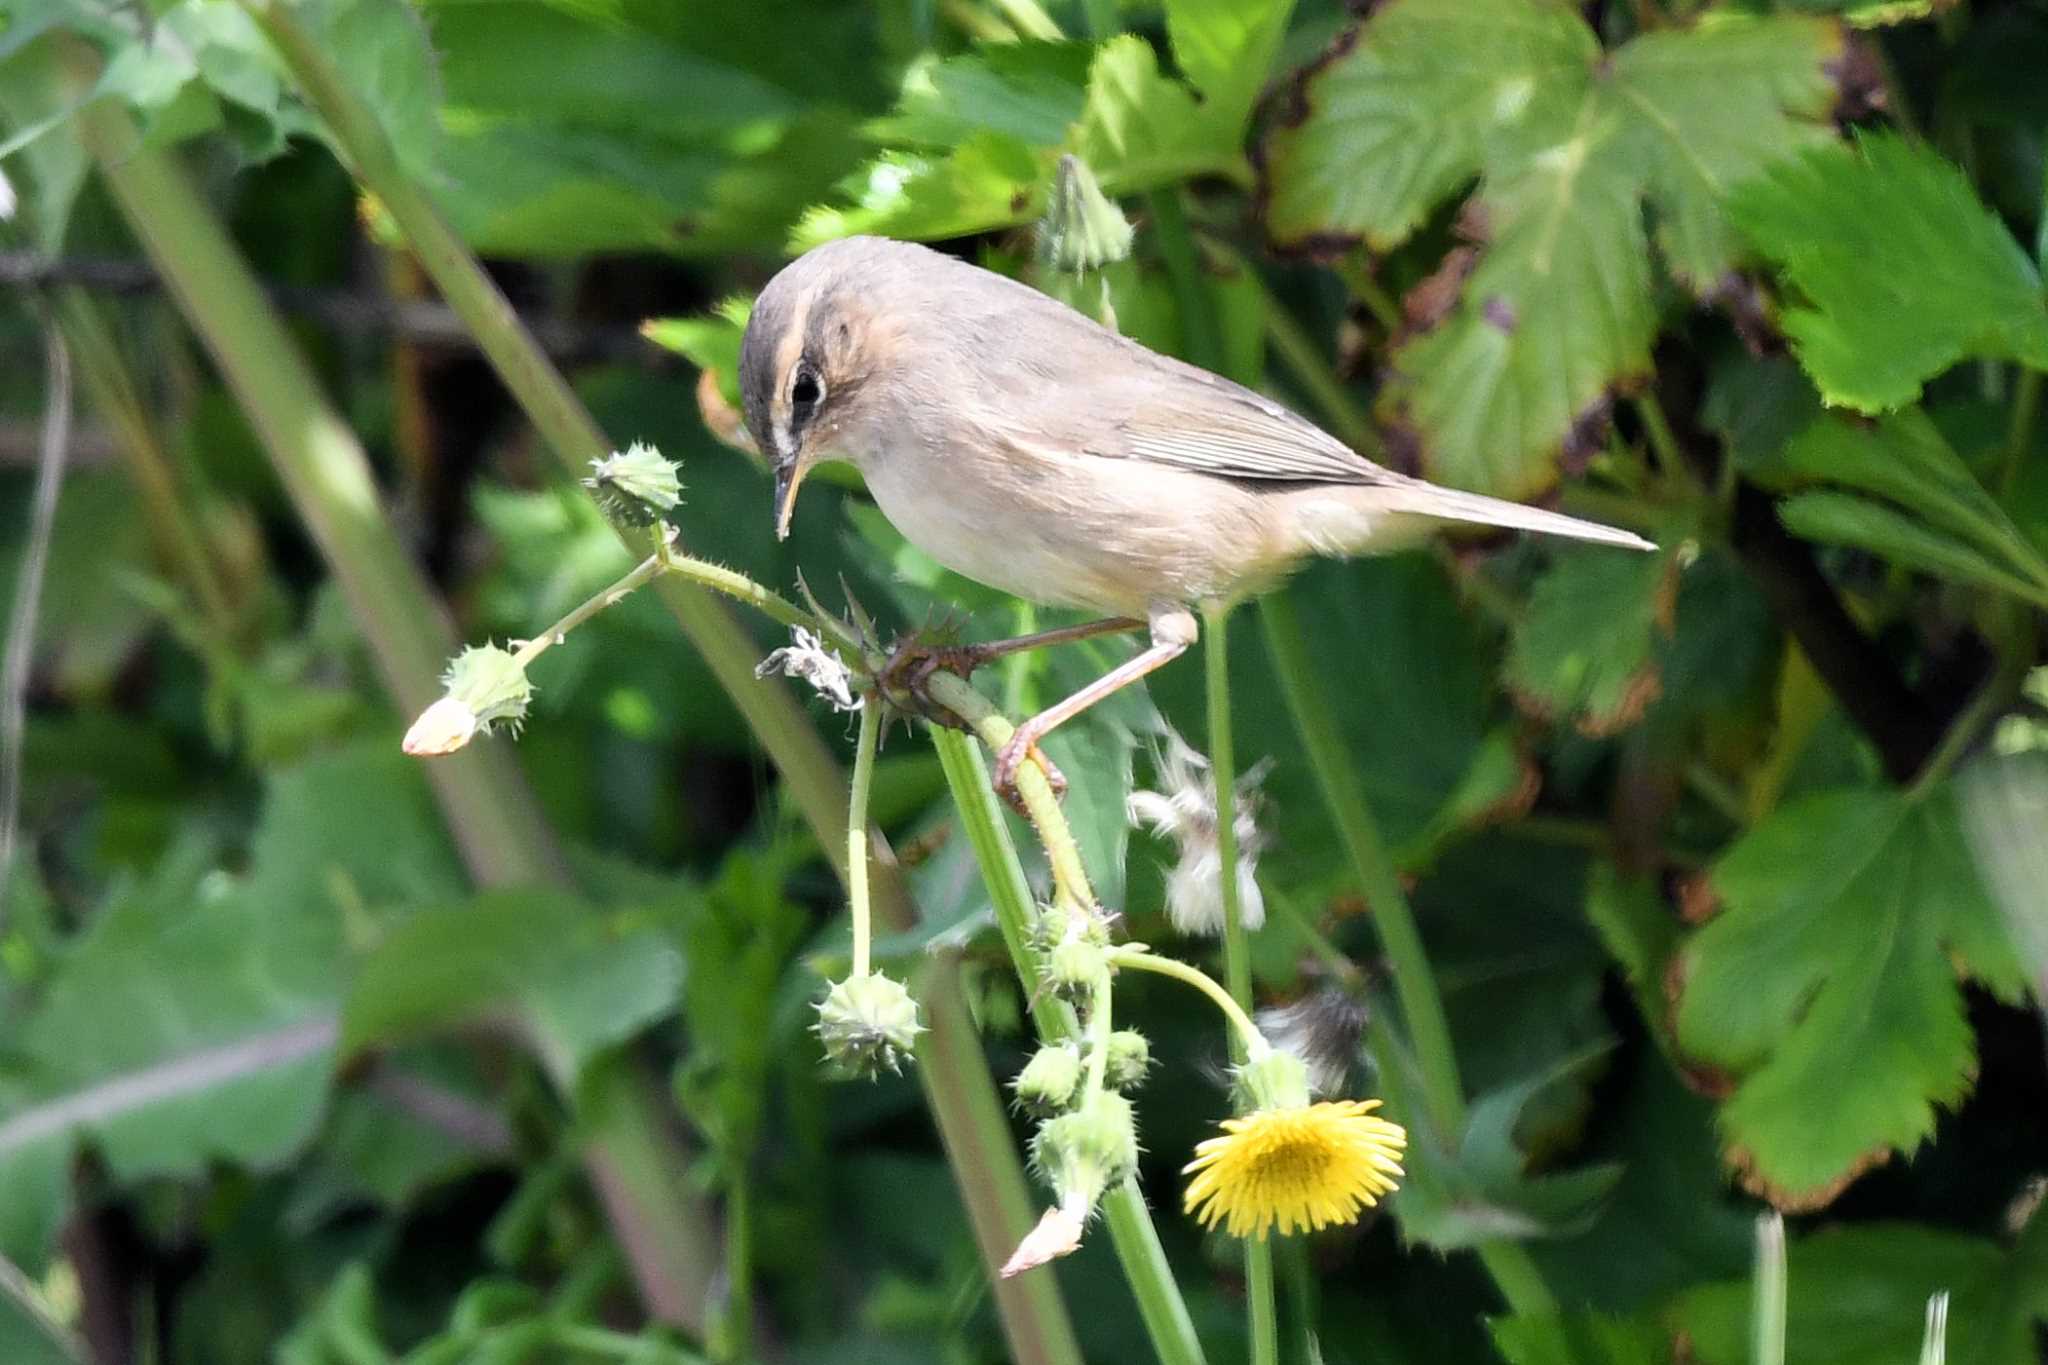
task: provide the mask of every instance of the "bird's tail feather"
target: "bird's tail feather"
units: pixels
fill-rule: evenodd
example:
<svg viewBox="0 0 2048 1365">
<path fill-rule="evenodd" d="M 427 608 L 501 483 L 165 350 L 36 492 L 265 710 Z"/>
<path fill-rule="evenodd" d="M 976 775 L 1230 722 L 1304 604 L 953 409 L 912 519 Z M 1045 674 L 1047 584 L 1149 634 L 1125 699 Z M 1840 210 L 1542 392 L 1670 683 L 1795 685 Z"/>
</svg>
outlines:
<svg viewBox="0 0 2048 1365">
<path fill-rule="evenodd" d="M 1451 521 L 1506 527 L 1647 551 L 1659 548 L 1652 542 L 1631 532 L 1518 503 L 1415 481 L 1374 489 L 1387 509 Z"/>
</svg>

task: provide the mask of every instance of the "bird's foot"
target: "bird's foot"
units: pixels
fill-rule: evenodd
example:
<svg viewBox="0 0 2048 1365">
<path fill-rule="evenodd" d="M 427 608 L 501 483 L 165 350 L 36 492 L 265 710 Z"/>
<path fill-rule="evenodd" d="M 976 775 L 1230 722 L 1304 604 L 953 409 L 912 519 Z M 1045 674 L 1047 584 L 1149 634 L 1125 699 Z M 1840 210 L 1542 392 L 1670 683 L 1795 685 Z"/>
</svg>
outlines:
<svg viewBox="0 0 2048 1365">
<path fill-rule="evenodd" d="M 928 685 L 934 675 L 944 670 L 967 680 L 989 660 L 985 646 L 971 644 L 939 643 L 922 633 L 898 639 L 892 646 L 888 658 L 874 678 L 879 692 L 903 709 L 912 710 L 939 724 L 960 729 L 968 728 L 950 710 L 930 697 Z"/>
<path fill-rule="evenodd" d="M 1027 759 L 1036 764 L 1045 775 L 1056 801 L 1069 789 L 1067 779 L 1038 746 L 1043 734 L 1030 721 L 1019 727 L 997 753 L 992 783 L 997 793 L 1017 811 L 1028 816 L 1017 782 L 1018 770 Z"/>
</svg>

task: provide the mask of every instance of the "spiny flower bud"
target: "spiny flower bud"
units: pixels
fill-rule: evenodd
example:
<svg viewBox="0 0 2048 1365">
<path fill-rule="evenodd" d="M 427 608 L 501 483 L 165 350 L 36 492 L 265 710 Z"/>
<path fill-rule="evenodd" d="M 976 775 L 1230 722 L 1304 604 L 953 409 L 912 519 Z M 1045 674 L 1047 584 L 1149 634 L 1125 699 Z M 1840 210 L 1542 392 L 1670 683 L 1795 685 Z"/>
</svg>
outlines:
<svg viewBox="0 0 2048 1365">
<path fill-rule="evenodd" d="M 1047 211 L 1038 226 L 1037 238 L 1040 257 L 1055 270 L 1076 273 L 1095 269 L 1130 257 L 1135 230 L 1113 201 L 1106 196 L 1088 164 L 1070 153 L 1059 159 Z"/>
<path fill-rule="evenodd" d="M 1079 1108 L 1042 1123 L 1032 1143 L 1032 1159 L 1064 1203 L 1082 1198 L 1090 1207 L 1105 1189 L 1135 1172 L 1138 1156 L 1135 1116 L 1130 1101 L 1115 1092 L 1103 1091 L 1088 1095 Z"/>
<path fill-rule="evenodd" d="M 1295 1054 L 1273 1049 L 1250 1058 L 1236 1069 L 1234 1080 L 1244 1097 L 1246 1110 L 1304 1109 L 1311 1101 L 1308 1065 Z"/>
<path fill-rule="evenodd" d="M 1071 1101 L 1082 1076 L 1082 1061 L 1079 1053 L 1072 1045 L 1056 1044 L 1040 1048 L 1019 1073 L 1013 1084 L 1018 1103 L 1026 1110 L 1041 1114 L 1051 1114 L 1065 1109 Z"/>
<path fill-rule="evenodd" d="M 1120 1091 L 1129 1091 L 1142 1083 L 1151 1066 L 1150 1044 L 1142 1033 L 1127 1029 L 1113 1032 L 1108 1041 L 1105 1064 L 1105 1079 L 1108 1085 Z"/>
<path fill-rule="evenodd" d="M 913 1050 L 916 1036 L 922 1032 L 917 1006 L 903 985 L 878 972 L 835 983 L 817 1007 L 819 1017 L 815 1027 L 829 1061 L 851 1074 L 870 1078 L 885 1068 L 897 1073 L 903 1058 Z"/>
<path fill-rule="evenodd" d="M 1091 999 L 1098 986 L 1108 977 L 1107 955 L 1102 947 L 1084 938 L 1077 938 L 1062 942 L 1053 948 L 1046 960 L 1046 976 L 1051 989 L 1063 999 L 1079 1002 Z"/>
<path fill-rule="evenodd" d="M 655 525 L 681 502 L 681 487 L 676 467 L 649 444 L 634 442 L 624 453 L 615 453 L 604 459 L 591 461 L 593 473 L 582 482 L 593 493 L 607 517 L 622 525 L 641 527 Z"/>
<path fill-rule="evenodd" d="M 414 722 L 401 743 L 405 753 L 415 756 L 441 756 L 465 747 L 478 734 L 489 734 L 492 726 L 501 722 L 516 731 L 534 692 L 520 661 L 512 652 L 494 645 L 468 647 L 452 661 L 443 676 L 445 695 L 425 710 Z"/>
</svg>

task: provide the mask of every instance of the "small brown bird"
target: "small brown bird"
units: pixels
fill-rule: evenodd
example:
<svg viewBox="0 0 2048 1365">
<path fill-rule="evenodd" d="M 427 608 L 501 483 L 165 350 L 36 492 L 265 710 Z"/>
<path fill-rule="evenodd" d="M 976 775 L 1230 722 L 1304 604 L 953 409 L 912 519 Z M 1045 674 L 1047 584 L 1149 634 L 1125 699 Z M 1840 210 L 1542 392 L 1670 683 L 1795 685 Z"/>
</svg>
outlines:
<svg viewBox="0 0 2048 1365">
<path fill-rule="evenodd" d="M 997 760 L 996 786 L 1009 791 L 1018 764 L 1055 726 L 1181 654 L 1198 638 L 1191 606 L 1234 602 L 1267 590 L 1308 557 L 1379 553 L 1414 543 L 1443 521 L 1511 527 L 1644 550 L 1656 547 L 1634 534 L 1547 511 L 1433 485 L 1380 467 L 1275 402 L 1236 383 L 1149 350 L 1028 286 L 914 244 L 857 236 L 814 248 L 778 273 L 757 298 L 741 347 L 740 380 L 747 426 L 774 469 L 776 534 L 786 535 L 800 481 L 814 464 L 840 458 L 856 464 L 883 513 L 913 543 L 956 572 L 1037 603 L 1083 608 L 1111 619 L 985 647 L 976 657 L 1147 624 L 1151 646 L 1100 679 L 1024 723 Z"/>
</svg>

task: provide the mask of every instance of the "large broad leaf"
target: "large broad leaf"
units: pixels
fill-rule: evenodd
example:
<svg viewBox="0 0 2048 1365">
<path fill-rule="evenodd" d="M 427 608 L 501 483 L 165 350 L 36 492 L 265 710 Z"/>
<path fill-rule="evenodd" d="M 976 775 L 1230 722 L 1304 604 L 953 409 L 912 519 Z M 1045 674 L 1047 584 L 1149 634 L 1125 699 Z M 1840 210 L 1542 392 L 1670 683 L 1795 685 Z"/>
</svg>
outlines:
<svg viewBox="0 0 2048 1365">
<path fill-rule="evenodd" d="M 1856 1365 L 1917 1359 L 1926 1302 L 1936 1292 L 1950 1294 L 1946 1359 L 1971 1365 L 2038 1365 L 2040 1324 L 2048 1320 L 2048 1222 L 2037 1215 L 2012 1251 L 1984 1238 L 1902 1222 L 1834 1228 L 1792 1243 L 1788 1250 L 1786 1359 L 1806 1365 Z M 1693 1343 L 1699 1365 L 1742 1365 L 1748 1361 L 1752 1286 L 1740 1281 L 1695 1288 L 1680 1299 L 1673 1316 Z"/>
<path fill-rule="evenodd" d="M 1655 653 L 1659 635 L 1669 638 L 1673 628 L 1676 592 L 1676 561 L 1669 557 L 1581 549 L 1564 552 L 1537 585 L 1515 626 L 1505 666 L 1505 681 L 1539 714 L 1573 716 L 1586 734 L 1608 735 L 1636 723 L 1660 689 Z"/>
<path fill-rule="evenodd" d="M 1856 495 L 1831 491 L 1805 492 L 1788 499 L 1780 514 L 1789 528 L 1809 539 L 1870 550 L 1906 566 L 1958 581 L 1997 589 L 2038 604 L 2048 604 L 2048 561 L 1975 478 L 1924 410 L 1916 407 L 1864 425 L 1824 416 L 1785 445 L 1781 467 L 1793 474 L 1855 490 Z"/>
<path fill-rule="evenodd" d="M 494 1022 L 523 1034 L 567 1089 L 592 1055 L 623 1040 L 673 1008 L 682 978 L 682 961 L 672 945 L 651 929 L 610 925 L 589 906 L 554 892 L 487 892 L 466 905 L 420 912 L 367 957 L 344 1011 L 343 1043 L 347 1048 L 422 1036 L 464 1025 Z"/>
<path fill-rule="evenodd" d="M 462 233 L 483 250 L 550 254 L 629 248 L 708 253 L 748 249 L 779 238 L 806 203 L 853 165 L 862 148 L 854 129 L 859 113 L 779 69 L 754 70 L 711 31 L 648 6 L 552 6 L 518 0 L 433 5 L 430 12 L 443 85 L 440 199 Z M 784 4 L 750 18 L 748 29 L 763 49 L 772 35 L 802 46 L 802 18 Z"/>
<path fill-rule="evenodd" d="M 1439 481 L 1514 496 L 1538 492 L 1556 480 L 1556 456 L 1602 408 L 1615 381 L 1646 372 L 1656 321 L 1642 220 L 1647 199 L 1670 270 L 1696 291 L 1711 285 L 1737 258 L 1720 206 L 1732 185 L 1793 151 L 1824 141 L 1838 31 L 1824 20 L 1714 16 L 1689 30 L 1652 33 L 1606 53 L 1573 8 L 1534 0 L 1392 0 L 1304 74 L 1266 155 L 1268 228 L 1282 245 L 1333 249 L 1358 241 L 1382 251 L 1404 242 L 1444 199 L 1476 178 L 1480 187 L 1461 221 L 1483 250 L 1448 316 L 1396 348 L 1382 414 L 1412 430 L 1424 465 Z"/>
<path fill-rule="evenodd" d="M 1936 1105 L 1954 1105 L 1970 1090 L 1976 1055 L 1958 978 L 1971 976 L 2008 1001 L 2021 997 L 2025 981 L 2006 927 L 1984 891 L 1962 834 L 1953 795 L 1944 786 L 1921 796 L 1883 790 L 1837 790 L 1784 806 L 1735 845 L 1711 872 L 1723 908 L 1684 948 L 1676 1032 L 1684 1050 L 1741 1078 L 1720 1113 L 1729 1154 L 1759 1190 L 1787 1208 L 1824 1204 L 1857 1174 L 1897 1150 L 1910 1151 L 1933 1130 Z"/>
<path fill-rule="evenodd" d="M 68 1198 L 67 1168 L 80 1140 L 92 1140 L 117 1179 L 196 1173 L 216 1159 L 263 1165 L 284 1160 L 312 1136 L 322 1115 L 338 1027 L 337 998 L 355 936 L 374 932 L 386 912 L 423 896 L 450 897 L 461 887 L 462 876 L 418 770 L 383 745 L 324 758 L 275 779 L 250 851 L 250 873 L 238 882 L 212 870 L 208 847 L 195 842 L 168 856 L 149 882 L 115 899 L 57 968 L 38 1001 L 8 1025 L 11 1053 L 0 1092 L 0 1250 L 38 1262 Z"/>
<path fill-rule="evenodd" d="M 1110 194 L 1134 193 L 1203 174 L 1245 175 L 1242 145 L 1246 125 L 1292 8 L 1292 0 L 1168 0 L 1166 30 L 1181 77 L 1165 73 L 1151 44 L 1127 33 L 1097 44 L 1038 42 L 991 46 L 966 54 L 914 63 L 904 77 L 895 114 L 872 125 L 875 133 L 897 144 L 839 184 L 839 201 L 812 209 L 795 231 L 798 249 L 860 231 L 929 240 L 1030 221 L 1042 212 L 1054 162 L 1065 152 L 1082 156 Z"/>
<path fill-rule="evenodd" d="M 1932 150 L 1890 135 L 1869 135 L 1854 144 L 1817 148 L 1744 187 L 1730 202 L 1730 215 L 1805 299 L 1786 310 L 1782 322 L 1801 360 L 1829 402 L 1874 412 L 1912 402 L 1926 380 L 1970 356 L 2000 357 L 2039 367 L 2048 364 L 2048 304 L 2044 304 L 2040 272 L 2005 227 L 1976 197 L 1966 176 Z"/>
</svg>

